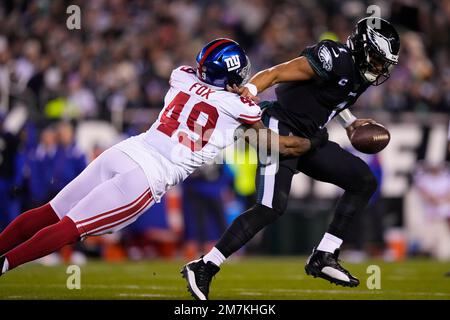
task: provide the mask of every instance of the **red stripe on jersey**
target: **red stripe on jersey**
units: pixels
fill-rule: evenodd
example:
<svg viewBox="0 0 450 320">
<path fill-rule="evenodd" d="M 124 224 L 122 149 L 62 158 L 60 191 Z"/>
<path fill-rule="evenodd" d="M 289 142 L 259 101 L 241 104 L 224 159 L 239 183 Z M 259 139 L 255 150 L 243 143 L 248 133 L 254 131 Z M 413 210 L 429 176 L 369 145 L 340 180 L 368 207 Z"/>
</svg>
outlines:
<svg viewBox="0 0 450 320">
<path fill-rule="evenodd" d="M 250 115 L 240 114 L 239 117 L 249 118 L 250 119 L 259 118 L 262 116 L 260 115 L 255 115 L 257 116 Z"/>
<path fill-rule="evenodd" d="M 91 232 L 96 229 L 106 226 L 105 228 L 109 227 L 107 226 L 120 220 L 125 219 L 123 222 L 129 219 L 132 214 L 133 216 L 136 210 L 140 210 L 143 205 L 150 202 L 153 198 L 149 192 L 148 192 L 140 201 L 128 209 L 124 211 L 102 219 L 84 226 L 79 227 L 85 234 Z"/>
<path fill-rule="evenodd" d="M 249 120 L 251 119 L 238 118 L 238 120 L 244 123 L 249 124 L 253 124 L 259 122 L 261 119 L 262 118 L 254 119 Z"/>
<path fill-rule="evenodd" d="M 99 218 L 103 216 L 107 215 L 126 208 L 136 203 L 137 202 L 148 193 L 150 189 L 149 188 L 137 198 L 135 200 L 128 204 L 111 210 L 104 213 L 99 214 L 95 216 L 81 220 L 76 222 L 77 225 L 80 224 L 90 221 L 94 219 Z"/>
<path fill-rule="evenodd" d="M 96 233 L 112 228 L 125 222 L 131 219 L 143 211 L 153 199 L 151 196 L 150 201 L 149 201 L 144 205 L 137 210 L 134 214 L 132 214 L 125 219 L 113 224 L 114 225 L 108 225 L 102 228 L 100 228 L 94 229 L 89 232 L 93 233 Z"/>
</svg>

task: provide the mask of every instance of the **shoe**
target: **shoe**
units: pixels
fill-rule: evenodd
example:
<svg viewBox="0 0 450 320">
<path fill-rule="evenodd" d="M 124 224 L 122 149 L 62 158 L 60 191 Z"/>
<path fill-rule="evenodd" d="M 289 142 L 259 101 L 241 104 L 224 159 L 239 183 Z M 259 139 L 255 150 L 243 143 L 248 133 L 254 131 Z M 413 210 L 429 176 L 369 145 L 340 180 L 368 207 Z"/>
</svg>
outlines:
<svg viewBox="0 0 450 320">
<path fill-rule="evenodd" d="M 318 250 L 314 249 L 307 261 L 305 267 L 306 274 L 315 277 L 319 277 L 337 285 L 340 285 L 348 287 L 355 287 L 359 285 L 359 280 L 351 275 L 350 273 L 339 264 L 338 255 L 339 257 L 339 248 L 333 253 Z"/>
<path fill-rule="evenodd" d="M 5 259 L 5 256 L 0 256 L 0 276 L 3 275 L 3 272 L 2 272 L 6 257 Z"/>
<path fill-rule="evenodd" d="M 206 264 L 201 257 L 200 259 L 192 261 L 187 264 L 182 268 L 181 273 L 186 280 L 188 284 L 187 288 L 188 290 L 196 300 L 208 300 L 209 289 L 213 276 L 221 269 L 210 261 L 209 260 Z"/>
</svg>

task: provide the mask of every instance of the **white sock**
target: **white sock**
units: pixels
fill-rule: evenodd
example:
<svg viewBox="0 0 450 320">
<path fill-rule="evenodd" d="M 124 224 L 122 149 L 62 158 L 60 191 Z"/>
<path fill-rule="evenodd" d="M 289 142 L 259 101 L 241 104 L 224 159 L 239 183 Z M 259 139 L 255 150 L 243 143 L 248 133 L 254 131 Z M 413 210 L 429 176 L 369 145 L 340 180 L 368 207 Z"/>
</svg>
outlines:
<svg viewBox="0 0 450 320">
<path fill-rule="evenodd" d="M 3 274 L 9 270 L 9 263 L 7 259 L 8 258 L 5 258 L 1 272 Z"/>
<path fill-rule="evenodd" d="M 205 263 L 209 262 L 209 261 L 213 263 L 217 266 L 220 266 L 226 259 L 222 253 L 215 247 L 213 247 L 210 252 L 206 254 L 203 258 L 203 260 Z"/>
<path fill-rule="evenodd" d="M 322 239 L 317 248 L 317 250 L 322 251 L 333 253 L 334 253 L 336 249 L 340 248 L 340 247 L 343 242 L 343 240 L 331 234 L 327 233 L 325 233 Z"/>
</svg>

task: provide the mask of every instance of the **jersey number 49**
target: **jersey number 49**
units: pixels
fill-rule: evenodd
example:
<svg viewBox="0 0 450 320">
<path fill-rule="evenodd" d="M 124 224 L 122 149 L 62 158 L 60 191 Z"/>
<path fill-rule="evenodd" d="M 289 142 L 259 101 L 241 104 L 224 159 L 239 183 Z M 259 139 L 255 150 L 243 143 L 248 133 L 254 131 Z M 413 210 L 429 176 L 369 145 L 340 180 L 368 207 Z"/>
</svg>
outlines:
<svg viewBox="0 0 450 320">
<path fill-rule="evenodd" d="M 202 101 L 194 105 L 186 121 L 187 128 L 200 136 L 197 140 L 193 140 L 184 132 L 178 132 L 178 139 L 180 143 L 190 148 L 193 152 L 201 150 L 208 142 L 216 126 L 219 115 L 216 108 Z M 179 118 L 186 104 L 191 97 L 190 95 L 184 92 L 179 92 L 171 102 L 165 109 L 160 119 L 160 125 L 156 128 L 171 138 L 180 125 Z M 202 112 L 208 116 L 206 123 L 203 125 L 199 124 L 197 121 Z"/>
</svg>

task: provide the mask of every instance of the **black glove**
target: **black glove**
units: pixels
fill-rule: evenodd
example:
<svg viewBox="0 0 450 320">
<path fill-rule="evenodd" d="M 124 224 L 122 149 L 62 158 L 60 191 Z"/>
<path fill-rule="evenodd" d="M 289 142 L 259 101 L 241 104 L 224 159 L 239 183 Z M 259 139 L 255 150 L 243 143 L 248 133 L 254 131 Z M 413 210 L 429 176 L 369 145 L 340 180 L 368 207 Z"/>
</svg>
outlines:
<svg viewBox="0 0 450 320">
<path fill-rule="evenodd" d="M 314 136 L 310 138 L 311 146 L 311 151 L 315 150 L 322 147 L 323 146 L 327 143 L 329 137 L 328 132 L 326 128 L 325 128 L 317 131 Z"/>
</svg>

